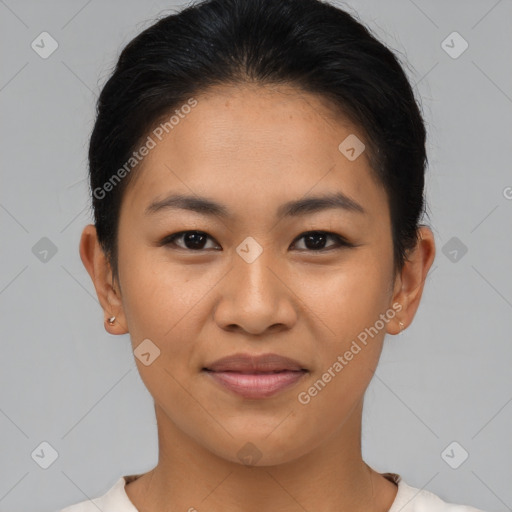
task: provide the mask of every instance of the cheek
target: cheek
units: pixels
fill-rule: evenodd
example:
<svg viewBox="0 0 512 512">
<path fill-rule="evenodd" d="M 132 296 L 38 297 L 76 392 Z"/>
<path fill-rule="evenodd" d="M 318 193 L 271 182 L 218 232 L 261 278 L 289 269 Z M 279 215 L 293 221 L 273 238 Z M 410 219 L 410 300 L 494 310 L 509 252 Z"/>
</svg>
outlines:
<svg viewBox="0 0 512 512">
<path fill-rule="evenodd" d="M 388 300 L 387 291 L 389 277 L 381 264 L 373 260 L 366 259 L 362 256 L 338 266 L 316 272 L 308 272 L 302 275 L 298 282 L 297 294 L 312 312 L 315 313 L 326 339 L 339 344 L 356 337 L 362 330 L 373 325 L 385 308 Z"/>
<path fill-rule="evenodd" d="M 172 264 L 165 256 L 165 251 L 161 249 L 141 250 L 130 251 L 119 265 L 123 296 L 123 307 L 127 320 L 130 333 L 136 338 L 150 337 L 149 332 L 157 339 L 163 341 L 172 334 L 174 328 L 200 300 L 208 288 L 208 279 L 197 279 L 192 282 L 190 278 L 182 268 Z"/>
<path fill-rule="evenodd" d="M 365 270 L 360 272 L 353 268 L 349 271 L 341 271 L 325 278 L 324 282 L 317 277 L 310 282 L 304 281 L 304 287 L 316 285 L 315 292 L 301 295 L 308 298 L 307 305 L 315 314 L 316 343 L 319 356 L 319 364 L 307 385 L 297 391 L 302 393 L 297 411 L 301 416 L 301 425 L 306 430 L 310 429 L 320 432 L 330 432 L 339 427 L 362 398 L 372 378 L 381 353 L 385 328 L 375 332 L 372 328 L 385 308 L 385 282 L 378 270 L 371 271 Z"/>
<path fill-rule="evenodd" d="M 209 313 L 208 295 L 219 281 L 220 277 L 217 272 L 200 271 L 196 265 L 188 269 L 174 264 L 158 255 L 149 261 L 147 255 L 132 252 L 126 260 L 120 274 L 123 290 L 123 304 L 133 349 L 137 355 L 137 346 L 147 339 L 154 343 L 160 352 L 153 365 L 160 368 L 159 375 L 166 380 L 165 368 L 179 379 L 187 377 L 187 372 L 193 372 L 197 369 L 187 367 L 187 363 L 193 360 L 194 351 L 198 351 L 196 340 L 201 339 L 201 333 Z M 151 390 L 157 385 L 149 368 L 136 359 L 137 365 L 143 379 Z"/>
<path fill-rule="evenodd" d="M 208 289 L 203 291 L 199 281 L 191 287 L 188 278 L 174 270 L 170 271 L 167 265 L 137 265 L 137 271 L 125 276 L 123 282 L 123 306 L 127 320 L 134 358 L 141 378 L 148 390 L 158 403 L 172 398 L 177 401 L 183 399 L 182 408 L 190 406 L 180 390 L 179 382 L 185 382 L 194 369 L 188 366 L 197 347 L 194 343 L 200 336 L 201 323 L 197 316 L 200 310 L 197 305 Z"/>
<path fill-rule="evenodd" d="M 314 313 L 317 345 L 321 363 L 317 377 L 322 381 L 317 385 L 322 390 L 314 400 L 326 406 L 330 403 L 336 403 L 340 414 L 346 413 L 363 394 L 371 379 L 379 359 L 386 330 L 386 323 L 382 322 L 380 315 L 386 311 L 388 298 L 387 294 L 388 280 L 387 270 L 382 263 L 361 254 L 357 261 L 331 270 L 323 276 L 310 274 L 307 278 L 302 280 L 300 295 L 310 310 Z"/>
</svg>

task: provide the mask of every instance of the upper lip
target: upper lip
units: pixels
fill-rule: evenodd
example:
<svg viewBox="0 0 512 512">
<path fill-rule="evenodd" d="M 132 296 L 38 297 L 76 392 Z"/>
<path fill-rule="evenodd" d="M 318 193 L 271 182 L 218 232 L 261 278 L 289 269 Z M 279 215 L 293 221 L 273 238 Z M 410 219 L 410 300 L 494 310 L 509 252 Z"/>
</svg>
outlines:
<svg viewBox="0 0 512 512">
<path fill-rule="evenodd" d="M 229 371 L 242 373 L 267 372 L 271 372 L 287 370 L 292 371 L 301 371 L 306 370 L 299 362 L 293 359 L 273 353 L 258 355 L 254 355 L 241 353 L 237 353 L 217 360 L 207 365 L 202 369 L 217 372 Z"/>
</svg>

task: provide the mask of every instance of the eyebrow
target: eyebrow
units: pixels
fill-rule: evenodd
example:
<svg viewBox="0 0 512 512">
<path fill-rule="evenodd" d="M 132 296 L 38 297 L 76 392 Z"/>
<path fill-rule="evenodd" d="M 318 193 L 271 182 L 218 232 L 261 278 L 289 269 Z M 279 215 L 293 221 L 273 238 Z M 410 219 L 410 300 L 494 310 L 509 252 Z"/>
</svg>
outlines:
<svg viewBox="0 0 512 512">
<path fill-rule="evenodd" d="M 291 201 L 283 204 L 279 207 L 276 213 L 276 217 L 293 217 L 305 215 L 335 208 L 354 213 L 367 214 L 366 210 L 357 202 L 340 191 L 335 193 L 318 196 L 314 196 Z M 209 216 L 225 219 L 234 217 L 230 210 L 223 205 L 208 198 L 199 196 L 179 194 L 172 194 L 161 200 L 155 201 L 148 205 L 145 210 L 145 215 L 149 215 L 171 209 L 181 209 L 190 211 Z"/>
</svg>

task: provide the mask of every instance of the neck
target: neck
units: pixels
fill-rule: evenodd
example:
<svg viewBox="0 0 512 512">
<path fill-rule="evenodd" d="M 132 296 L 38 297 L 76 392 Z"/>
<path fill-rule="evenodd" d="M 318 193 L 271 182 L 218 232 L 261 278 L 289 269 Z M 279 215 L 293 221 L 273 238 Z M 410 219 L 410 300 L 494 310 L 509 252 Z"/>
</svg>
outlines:
<svg viewBox="0 0 512 512">
<path fill-rule="evenodd" d="M 343 510 L 377 512 L 388 510 L 396 494 L 396 486 L 374 471 L 362 460 L 360 439 L 362 406 L 362 399 L 345 423 L 330 439 L 318 441 L 318 446 L 304 454 L 275 465 L 259 466 L 248 466 L 222 457 L 205 448 L 178 428 L 160 408 L 156 407 L 159 441 L 159 462 L 153 470 L 126 486 L 126 492 L 139 512 L 154 510 L 165 512 L 184 510 L 206 509 L 210 512 L 259 512 L 263 509 L 272 509 L 287 512 L 314 510 L 333 512 Z"/>
</svg>

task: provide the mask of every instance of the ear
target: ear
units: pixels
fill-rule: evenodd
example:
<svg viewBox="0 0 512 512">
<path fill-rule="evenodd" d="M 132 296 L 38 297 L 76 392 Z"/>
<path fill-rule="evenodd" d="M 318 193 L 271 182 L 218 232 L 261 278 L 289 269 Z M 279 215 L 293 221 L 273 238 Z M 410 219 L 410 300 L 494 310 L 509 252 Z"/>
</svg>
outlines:
<svg viewBox="0 0 512 512">
<path fill-rule="evenodd" d="M 404 324 L 403 329 L 407 328 L 412 322 L 420 303 L 426 277 L 435 257 L 435 245 L 434 236 L 430 228 L 426 226 L 422 226 L 418 229 L 420 238 L 415 248 L 409 253 L 401 273 L 396 276 L 393 297 L 391 304 L 398 303 L 402 305 L 402 309 L 396 315 L 393 320 L 389 322 L 387 332 L 391 334 L 398 334 L 401 330 L 399 324 L 400 320 Z"/>
<path fill-rule="evenodd" d="M 126 328 L 126 321 L 123 309 L 120 290 L 112 285 L 112 276 L 113 274 L 104 252 L 99 243 L 95 226 L 89 223 L 84 229 L 81 236 L 79 250 L 81 259 L 93 282 L 100 303 L 104 311 L 104 323 L 106 331 L 112 334 L 124 334 L 128 332 Z M 107 319 L 114 315 L 116 319 L 113 325 L 109 324 Z"/>
</svg>

